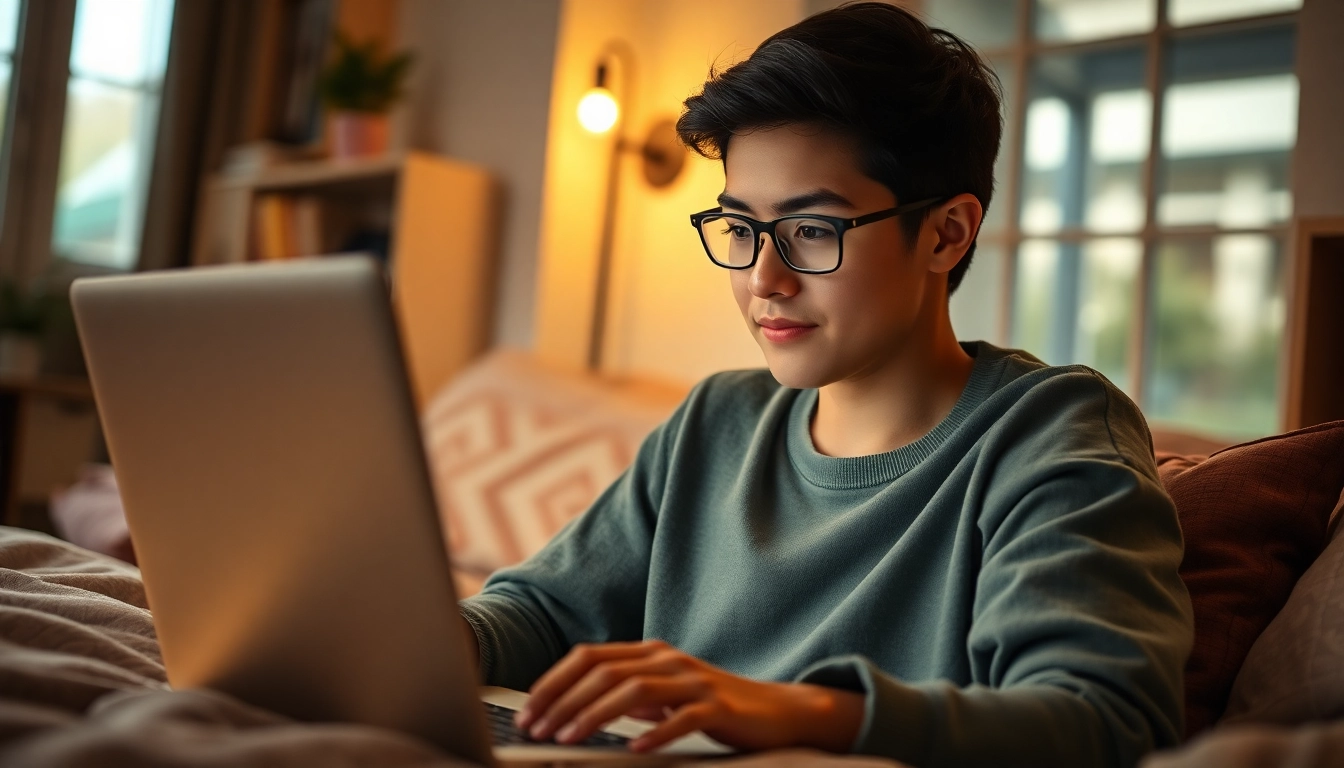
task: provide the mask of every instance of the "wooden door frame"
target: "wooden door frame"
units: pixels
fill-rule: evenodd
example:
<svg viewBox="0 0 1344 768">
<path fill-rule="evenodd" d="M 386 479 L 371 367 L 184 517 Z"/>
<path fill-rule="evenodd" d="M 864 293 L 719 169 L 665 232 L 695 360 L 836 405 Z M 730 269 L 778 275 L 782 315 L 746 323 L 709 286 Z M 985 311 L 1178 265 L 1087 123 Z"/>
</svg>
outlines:
<svg viewBox="0 0 1344 768">
<path fill-rule="evenodd" d="M 1292 258 L 1288 296 L 1288 363 L 1282 377 L 1284 397 L 1282 401 L 1284 427 L 1289 430 L 1310 426 L 1308 414 L 1304 414 L 1304 396 L 1310 384 L 1307 380 L 1308 343 L 1315 329 L 1311 325 L 1313 267 L 1315 258 L 1314 245 L 1321 238 L 1344 238 L 1344 215 L 1295 218 L 1290 251 Z M 1344 329 L 1344 295 L 1334 313 Z M 1333 353 L 1344 355 L 1344 348 Z M 1338 383 L 1344 389 L 1344 380 Z"/>
</svg>

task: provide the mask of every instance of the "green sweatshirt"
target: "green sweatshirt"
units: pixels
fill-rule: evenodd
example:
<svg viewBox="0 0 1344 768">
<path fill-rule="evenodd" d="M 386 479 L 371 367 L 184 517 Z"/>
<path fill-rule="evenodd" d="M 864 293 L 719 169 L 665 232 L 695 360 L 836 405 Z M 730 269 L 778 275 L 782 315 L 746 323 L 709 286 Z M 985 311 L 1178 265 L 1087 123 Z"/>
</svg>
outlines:
<svg viewBox="0 0 1344 768">
<path fill-rule="evenodd" d="M 646 440 L 629 470 L 534 558 L 493 575 L 480 594 L 460 604 L 479 641 L 486 683 L 525 690 L 575 644 L 657 638 L 738 675 L 761 680 L 810 682 L 865 693 L 866 716 L 852 750 L 923 766 L 1130 766 L 1151 749 L 1176 744 L 1182 729 L 1182 669 L 1193 639 L 1188 595 L 1178 575 L 1183 543 L 1174 507 L 1158 482 L 1147 424 L 1131 400 L 1086 366 L 1048 367 L 1029 355 L 979 342 L 962 345 L 976 359 L 970 379 L 951 413 L 923 438 L 889 453 L 838 459 L 817 453 L 809 435 L 818 392 L 780 387 L 767 370 L 720 373 L 699 384 L 674 414 Z"/>
</svg>

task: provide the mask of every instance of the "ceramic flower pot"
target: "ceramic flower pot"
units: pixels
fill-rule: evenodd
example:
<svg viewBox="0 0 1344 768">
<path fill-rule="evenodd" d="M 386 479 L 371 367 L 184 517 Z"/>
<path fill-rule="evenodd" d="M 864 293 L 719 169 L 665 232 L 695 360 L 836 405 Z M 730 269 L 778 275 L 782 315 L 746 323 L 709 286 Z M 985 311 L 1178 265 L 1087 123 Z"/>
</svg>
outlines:
<svg viewBox="0 0 1344 768">
<path fill-rule="evenodd" d="M 331 153 L 334 158 L 351 158 L 383 155 L 388 147 L 389 120 L 387 114 L 339 111 L 332 114 L 330 118 L 331 144 Z"/>
</svg>

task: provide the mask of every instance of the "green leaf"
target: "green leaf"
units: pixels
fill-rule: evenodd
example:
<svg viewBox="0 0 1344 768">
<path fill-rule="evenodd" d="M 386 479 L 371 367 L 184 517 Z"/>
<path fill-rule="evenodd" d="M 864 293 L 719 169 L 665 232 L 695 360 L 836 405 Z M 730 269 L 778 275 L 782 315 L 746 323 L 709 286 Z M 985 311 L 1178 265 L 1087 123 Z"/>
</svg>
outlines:
<svg viewBox="0 0 1344 768">
<path fill-rule="evenodd" d="M 359 44 L 337 31 L 334 37 L 336 52 L 319 79 L 319 90 L 324 103 L 335 109 L 362 112 L 386 113 L 404 93 L 404 84 L 414 60 L 412 54 L 406 51 L 385 57 L 376 39 Z"/>
</svg>

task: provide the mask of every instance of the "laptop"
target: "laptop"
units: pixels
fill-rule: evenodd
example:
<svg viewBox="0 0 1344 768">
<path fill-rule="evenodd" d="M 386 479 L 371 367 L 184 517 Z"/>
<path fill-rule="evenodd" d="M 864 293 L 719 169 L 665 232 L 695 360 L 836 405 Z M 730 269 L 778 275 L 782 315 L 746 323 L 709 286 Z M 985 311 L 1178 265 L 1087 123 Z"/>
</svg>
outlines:
<svg viewBox="0 0 1344 768">
<path fill-rule="evenodd" d="M 207 687 L 300 720 L 353 722 L 391 728 L 425 739 L 452 755 L 487 765 L 633 760 L 625 742 L 652 726 L 624 717 L 584 745 L 532 744 L 513 728 L 511 715 L 527 698 L 520 692 L 481 687 L 461 619 L 385 275 L 371 258 L 346 256 L 77 279 L 71 293 L 77 325 L 170 683 L 175 688 Z M 646 758 L 652 762 L 727 750 L 698 733 Z"/>
</svg>

